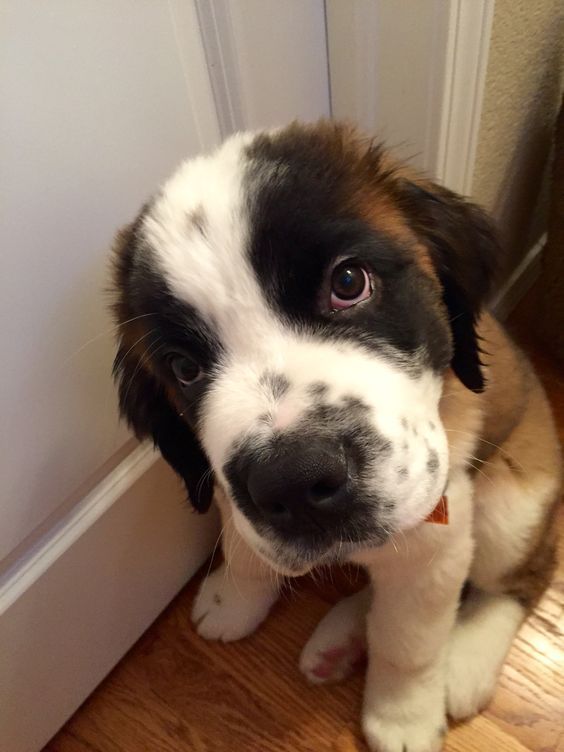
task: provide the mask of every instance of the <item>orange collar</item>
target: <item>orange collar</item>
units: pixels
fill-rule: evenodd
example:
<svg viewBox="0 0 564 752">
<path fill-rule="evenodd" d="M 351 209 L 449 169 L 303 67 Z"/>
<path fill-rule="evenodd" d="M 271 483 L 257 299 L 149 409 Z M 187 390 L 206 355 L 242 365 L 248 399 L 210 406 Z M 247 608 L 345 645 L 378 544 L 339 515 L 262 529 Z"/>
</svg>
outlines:
<svg viewBox="0 0 564 752">
<path fill-rule="evenodd" d="M 449 521 L 448 500 L 446 495 L 442 495 L 433 511 L 424 519 L 426 520 L 424 521 L 443 525 L 447 525 Z"/>
</svg>

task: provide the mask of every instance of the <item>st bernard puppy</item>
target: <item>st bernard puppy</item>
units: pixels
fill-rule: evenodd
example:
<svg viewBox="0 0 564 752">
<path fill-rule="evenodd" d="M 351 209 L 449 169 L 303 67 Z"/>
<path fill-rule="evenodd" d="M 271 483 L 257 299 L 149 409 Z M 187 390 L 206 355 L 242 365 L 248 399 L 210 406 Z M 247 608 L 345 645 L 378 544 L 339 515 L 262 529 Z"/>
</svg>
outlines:
<svg viewBox="0 0 564 752">
<path fill-rule="evenodd" d="M 441 748 L 448 716 L 461 720 L 487 705 L 513 636 L 547 582 L 554 559 L 553 520 L 560 484 L 559 448 L 547 399 L 531 366 L 484 307 L 491 290 L 500 253 L 488 218 L 477 206 L 394 163 L 382 147 L 361 138 L 350 126 L 324 122 L 259 133 L 236 133 L 214 152 L 185 162 L 119 235 L 115 250 L 115 314 L 120 333 L 115 367 L 122 412 L 139 438 L 150 437 L 186 485 L 191 504 L 205 513 L 214 496 L 222 514 L 224 564 L 204 581 L 192 613 L 198 632 L 207 639 L 237 640 L 256 630 L 277 598 L 279 578 L 299 575 L 321 565 L 355 561 L 367 569 L 372 586 L 338 604 L 322 621 L 302 653 L 301 668 L 311 681 L 345 676 L 364 643 L 369 656 L 362 723 L 370 748 L 382 752 L 430 752 Z M 433 523 L 432 513 L 439 503 L 448 505 L 448 524 Z"/>
</svg>

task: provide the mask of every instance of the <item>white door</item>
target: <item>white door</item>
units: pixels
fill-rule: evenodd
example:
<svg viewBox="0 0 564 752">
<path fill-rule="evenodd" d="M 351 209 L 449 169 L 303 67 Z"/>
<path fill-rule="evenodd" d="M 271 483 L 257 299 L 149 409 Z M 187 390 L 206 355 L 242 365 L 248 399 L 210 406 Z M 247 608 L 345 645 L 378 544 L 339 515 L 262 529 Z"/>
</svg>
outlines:
<svg viewBox="0 0 564 752">
<path fill-rule="evenodd" d="M 142 203 L 182 159 L 213 146 L 231 130 L 330 115 L 323 0 L 199 2 L 192 0 L 48 0 L 5 0 L 0 11 L 0 253 L 1 450 L 0 463 L 0 749 L 21 752 L 37 750 L 52 735 L 136 639 L 206 557 L 216 537 L 215 521 L 191 515 L 180 503 L 181 487 L 161 461 L 155 463 L 149 447 L 137 448 L 118 419 L 110 374 L 114 339 L 107 307 L 108 249 L 117 227 L 132 219 Z M 214 43 L 232 54 L 232 66 L 214 64 Z"/>
</svg>

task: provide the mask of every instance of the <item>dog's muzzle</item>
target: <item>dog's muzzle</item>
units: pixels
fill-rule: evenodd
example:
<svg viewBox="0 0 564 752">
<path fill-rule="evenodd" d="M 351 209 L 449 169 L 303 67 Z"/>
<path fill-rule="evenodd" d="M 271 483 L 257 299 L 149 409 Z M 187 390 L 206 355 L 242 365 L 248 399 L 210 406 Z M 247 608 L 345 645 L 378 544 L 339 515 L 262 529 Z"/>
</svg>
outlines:
<svg viewBox="0 0 564 752">
<path fill-rule="evenodd" d="M 350 511 L 350 504 L 354 493 L 353 482 L 350 476 L 347 456 L 343 447 L 337 440 L 324 437 L 297 437 L 274 445 L 267 454 L 261 452 L 242 460 L 235 471 L 231 473 L 231 482 L 235 481 L 238 498 L 244 497 L 253 510 L 253 517 L 258 518 L 282 538 L 329 537 L 342 527 Z"/>
</svg>

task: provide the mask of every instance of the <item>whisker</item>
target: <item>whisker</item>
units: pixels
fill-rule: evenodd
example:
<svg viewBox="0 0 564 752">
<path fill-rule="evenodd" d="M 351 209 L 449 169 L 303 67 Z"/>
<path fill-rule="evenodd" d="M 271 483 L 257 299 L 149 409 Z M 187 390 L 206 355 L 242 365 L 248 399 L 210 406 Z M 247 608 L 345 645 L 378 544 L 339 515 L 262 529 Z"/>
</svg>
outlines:
<svg viewBox="0 0 564 752">
<path fill-rule="evenodd" d="M 199 480 L 196 487 L 197 503 L 200 507 L 200 499 L 203 488 L 204 483 L 210 478 L 213 472 L 211 468 L 208 468 L 202 475 Z"/>
<path fill-rule="evenodd" d="M 390 531 L 385 528 L 383 528 L 386 533 L 389 537 L 389 539 L 393 548 L 396 554 L 399 554 L 399 550 L 396 544 L 394 536 Z"/>
<path fill-rule="evenodd" d="M 496 467 L 496 463 L 476 457 L 476 456 L 469 454 L 468 457 L 473 460 L 481 464 L 490 465 L 494 467 Z"/>
<path fill-rule="evenodd" d="M 243 542 L 241 536 L 239 535 L 233 537 L 230 543 L 230 549 L 228 555 L 225 557 L 226 565 L 224 573 L 224 581 L 226 580 L 229 574 L 229 570 L 231 569 L 231 564 L 237 551 Z M 237 576 L 233 576 L 232 579 L 236 590 L 243 601 L 248 602 L 248 598 L 243 595 L 239 587 Z"/>
<path fill-rule="evenodd" d="M 162 338 L 159 336 L 155 341 L 150 344 L 139 358 L 138 362 L 130 379 L 122 400 L 124 404 L 126 403 L 128 394 L 136 376 L 143 364 L 150 357 L 156 354 L 161 348 L 165 346 L 164 343 L 155 349 L 151 350 L 152 347 L 160 342 Z"/>
<path fill-rule="evenodd" d="M 399 532 L 405 544 L 406 556 L 407 557 L 409 557 L 409 542 L 405 534 L 401 529 Z"/>
<path fill-rule="evenodd" d="M 148 313 L 139 315 L 122 322 L 93 337 L 82 345 L 62 362 L 61 367 L 66 365 L 75 357 L 87 347 L 99 339 L 112 333 L 113 333 L 122 327 L 139 319 L 156 315 L 153 311 L 152 313 Z"/>
<path fill-rule="evenodd" d="M 123 363 L 129 354 L 136 346 L 140 342 L 145 338 L 156 331 L 154 328 L 139 337 L 127 351 L 120 359 L 118 363 L 114 366 L 114 370 L 117 374 Z"/>
<path fill-rule="evenodd" d="M 522 464 L 506 450 L 502 447 L 494 443 L 474 435 L 472 433 L 456 429 L 445 428 L 444 430 L 447 432 L 453 432 L 469 436 L 476 440 L 493 447 L 497 449 L 510 459 L 516 464 L 523 470 L 525 469 Z"/>
<path fill-rule="evenodd" d="M 473 469 L 478 472 L 492 484 L 494 484 L 494 481 L 482 470 L 470 462 L 466 460 L 465 464 Z"/>
<path fill-rule="evenodd" d="M 335 586 L 334 577 L 334 573 L 333 568 L 330 564 L 328 567 L 328 569 L 329 579 L 332 586 L 334 587 Z"/>
<path fill-rule="evenodd" d="M 202 587 L 203 591 L 207 586 L 207 580 L 210 574 L 211 569 L 218 544 L 224 533 L 225 528 L 223 525 L 220 530 L 219 534 L 217 538 L 211 554 L 208 567 L 203 582 Z"/>
</svg>

